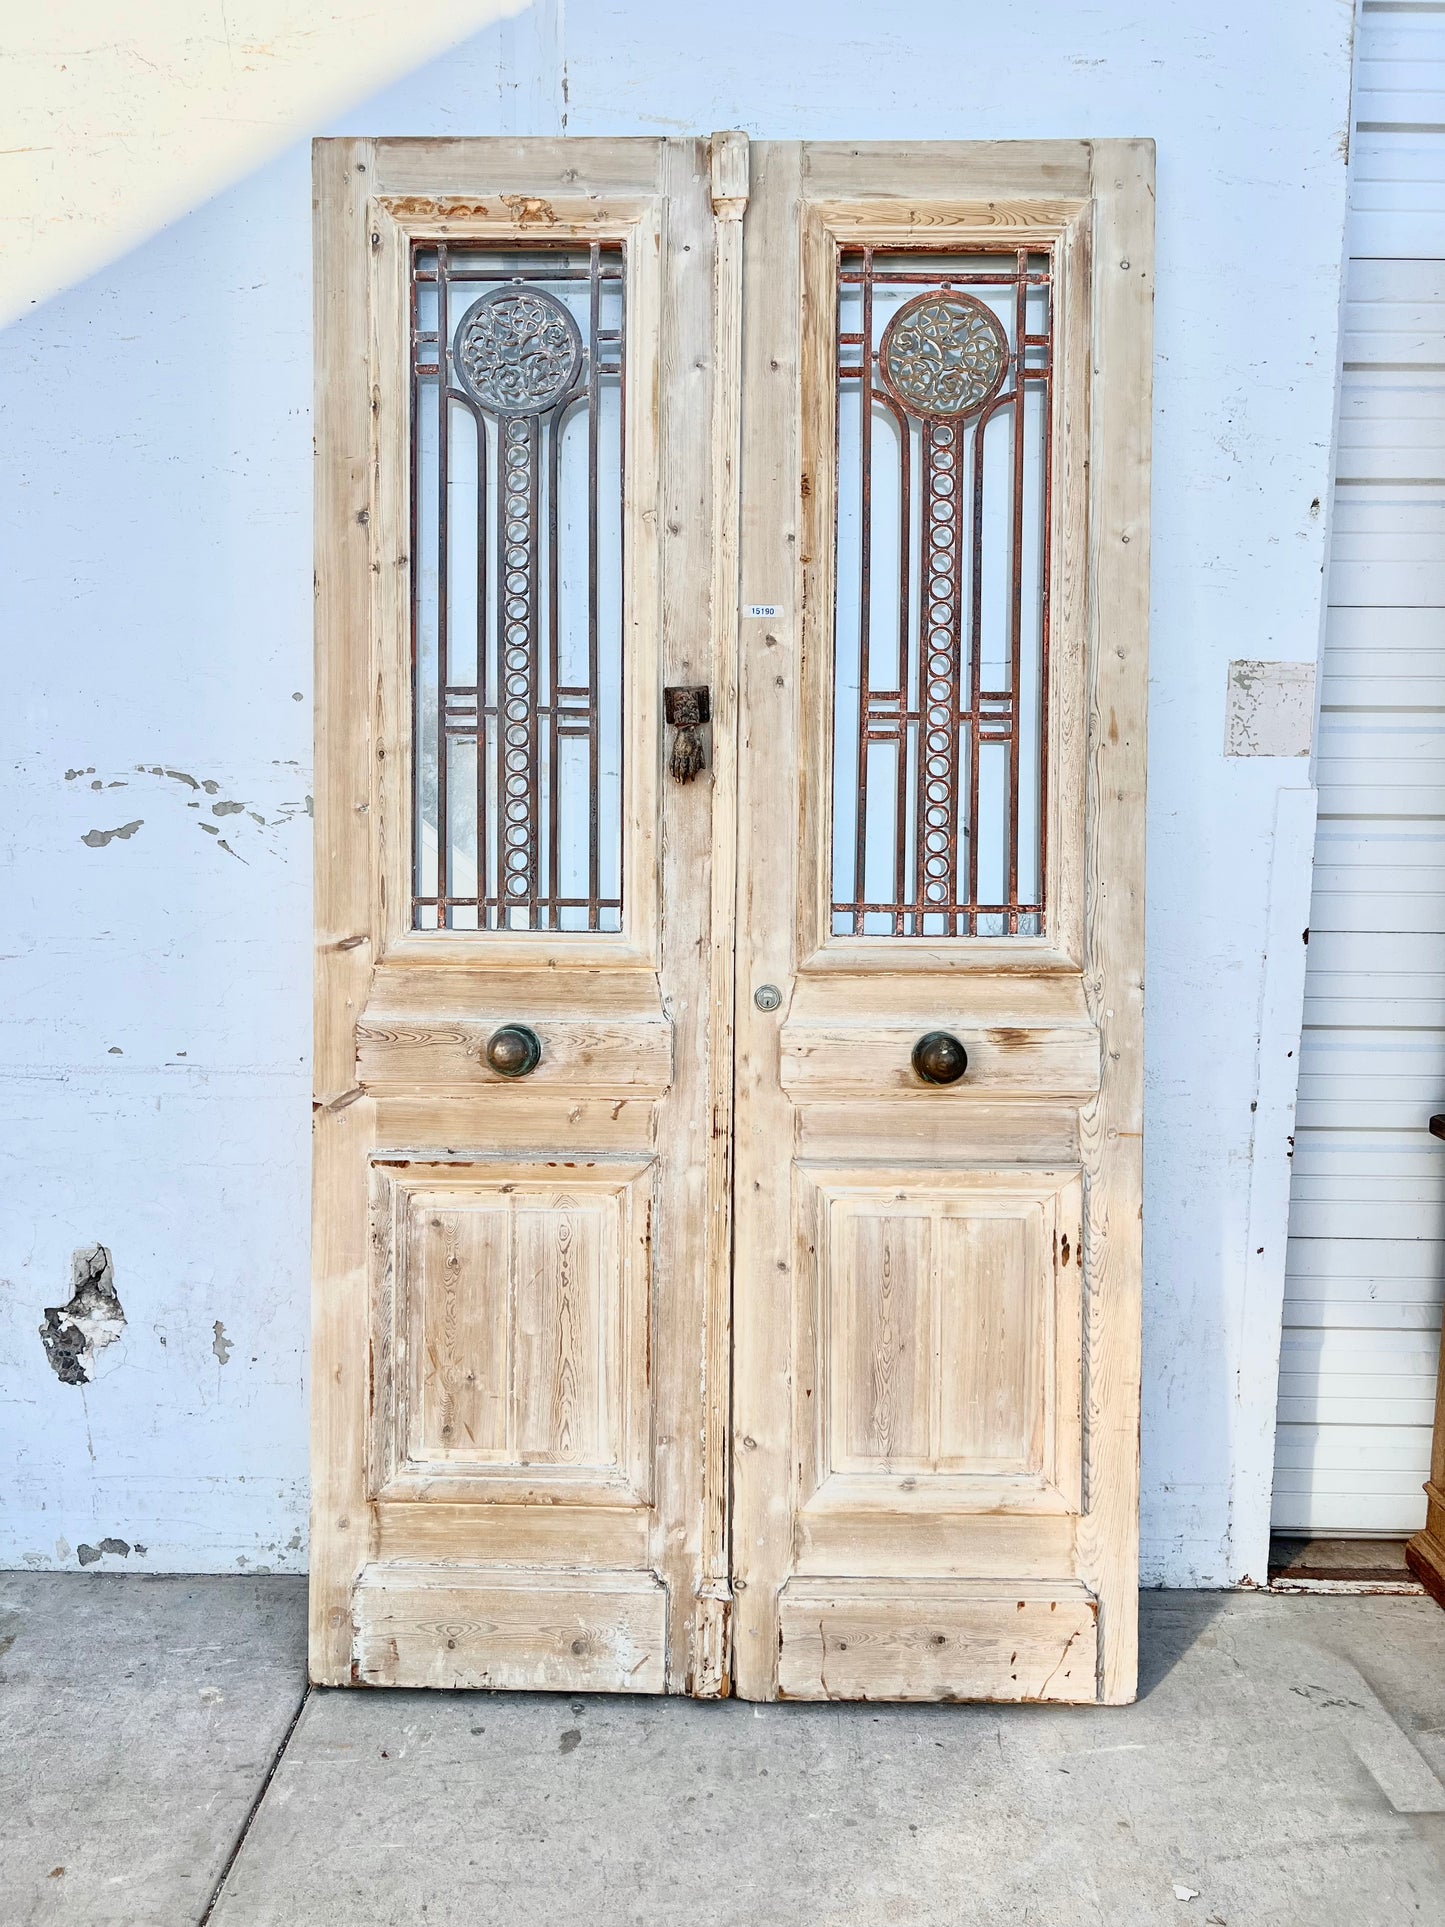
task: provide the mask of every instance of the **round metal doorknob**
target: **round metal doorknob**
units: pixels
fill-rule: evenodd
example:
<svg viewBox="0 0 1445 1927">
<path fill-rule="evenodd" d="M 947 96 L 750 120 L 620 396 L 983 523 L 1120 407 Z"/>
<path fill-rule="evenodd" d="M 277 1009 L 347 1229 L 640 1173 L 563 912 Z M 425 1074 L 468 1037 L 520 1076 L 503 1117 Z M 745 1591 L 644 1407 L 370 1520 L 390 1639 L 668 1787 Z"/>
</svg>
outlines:
<svg viewBox="0 0 1445 1927">
<path fill-rule="evenodd" d="M 920 1038 L 913 1048 L 911 1059 L 914 1070 L 922 1081 L 935 1085 L 948 1085 L 960 1079 L 967 1069 L 967 1053 L 961 1041 L 947 1032 L 933 1031 Z"/>
<path fill-rule="evenodd" d="M 543 1044 L 536 1032 L 524 1024 L 514 1023 L 499 1028 L 488 1040 L 484 1054 L 487 1063 L 498 1075 L 509 1078 L 520 1078 L 532 1072 L 541 1060 Z"/>
</svg>

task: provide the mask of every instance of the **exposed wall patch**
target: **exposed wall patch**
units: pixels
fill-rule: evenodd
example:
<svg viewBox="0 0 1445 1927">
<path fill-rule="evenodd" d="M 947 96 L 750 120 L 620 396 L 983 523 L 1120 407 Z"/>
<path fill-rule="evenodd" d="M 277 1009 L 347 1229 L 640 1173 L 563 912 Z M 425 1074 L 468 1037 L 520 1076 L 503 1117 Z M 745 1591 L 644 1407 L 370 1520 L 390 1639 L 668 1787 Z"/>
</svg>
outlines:
<svg viewBox="0 0 1445 1927">
<path fill-rule="evenodd" d="M 47 1308 L 39 1331 L 48 1359 L 58 1379 L 64 1384 L 81 1385 L 94 1381 L 97 1354 L 120 1338 L 127 1322 L 115 1289 L 111 1253 L 101 1244 L 75 1250 L 72 1260 L 72 1296 L 64 1306 Z"/>
<path fill-rule="evenodd" d="M 1305 661 L 1237 660 L 1229 663 L 1225 754 L 1230 757 L 1308 757 L 1313 735 L 1315 664 Z"/>
<path fill-rule="evenodd" d="M 103 848 L 115 839 L 128 840 L 142 827 L 144 819 L 139 819 L 110 830 L 93 829 L 81 837 L 81 841 L 87 846 L 93 848 Z"/>
<path fill-rule="evenodd" d="M 80 1564 L 84 1567 L 98 1563 L 104 1555 L 128 1557 L 132 1549 L 129 1543 L 114 1537 L 106 1537 L 96 1546 L 82 1544 L 78 1546 L 76 1555 Z"/>
<path fill-rule="evenodd" d="M 212 1350 L 220 1365 L 224 1366 L 228 1361 L 233 1348 L 233 1342 L 226 1336 L 223 1321 L 215 1320 L 213 1326 L 213 1339 Z"/>
</svg>

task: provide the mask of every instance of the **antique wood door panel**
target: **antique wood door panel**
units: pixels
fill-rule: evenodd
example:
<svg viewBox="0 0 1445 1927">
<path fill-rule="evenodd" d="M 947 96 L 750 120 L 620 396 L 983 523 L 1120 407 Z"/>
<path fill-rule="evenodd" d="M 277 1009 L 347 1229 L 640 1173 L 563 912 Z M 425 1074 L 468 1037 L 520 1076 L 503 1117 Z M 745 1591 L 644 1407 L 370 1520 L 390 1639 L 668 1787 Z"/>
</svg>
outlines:
<svg viewBox="0 0 1445 1927">
<path fill-rule="evenodd" d="M 744 275 L 734 1346 L 734 1687 L 745 1696 L 1129 1700 L 1136 1683 L 1143 825 L 1153 151 L 1147 142 L 977 145 L 754 145 Z"/>
<path fill-rule="evenodd" d="M 317 907 L 311 1675 L 320 1682 L 718 1693 L 726 1684 L 727 1167 L 732 963 L 736 384 L 746 143 L 690 141 L 328 141 L 317 145 L 318 533 Z M 695 781 L 668 780 L 664 685 L 712 699 L 683 746 L 711 763 Z"/>
</svg>

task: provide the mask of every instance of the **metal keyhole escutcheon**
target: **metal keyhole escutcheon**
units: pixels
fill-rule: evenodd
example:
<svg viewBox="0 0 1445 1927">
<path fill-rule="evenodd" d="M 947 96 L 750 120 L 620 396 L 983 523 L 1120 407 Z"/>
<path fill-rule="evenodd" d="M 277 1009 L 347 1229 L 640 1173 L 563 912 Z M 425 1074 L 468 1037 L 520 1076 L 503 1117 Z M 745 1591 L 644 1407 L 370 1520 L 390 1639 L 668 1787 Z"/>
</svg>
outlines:
<svg viewBox="0 0 1445 1927">
<path fill-rule="evenodd" d="M 920 1038 L 913 1048 L 911 1060 L 914 1071 L 923 1082 L 939 1086 L 951 1084 L 961 1079 L 967 1068 L 967 1053 L 961 1041 L 951 1034 L 943 1031 L 932 1031 Z"/>
<path fill-rule="evenodd" d="M 536 1032 L 524 1024 L 514 1023 L 499 1028 L 488 1040 L 484 1053 L 487 1064 L 500 1076 L 514 1079 L 526 1076 L 536 1068 L 542 1056 L 542 1043 Z"/>
</svg>

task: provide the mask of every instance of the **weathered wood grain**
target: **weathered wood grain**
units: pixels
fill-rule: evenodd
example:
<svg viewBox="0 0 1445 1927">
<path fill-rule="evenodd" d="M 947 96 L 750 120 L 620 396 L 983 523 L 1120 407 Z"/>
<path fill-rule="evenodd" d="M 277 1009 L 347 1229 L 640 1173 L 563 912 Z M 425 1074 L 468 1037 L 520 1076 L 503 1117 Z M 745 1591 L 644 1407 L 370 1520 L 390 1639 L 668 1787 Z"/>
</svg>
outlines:
<svg viewBox="0 0 1445 1927">
<path fill-rule="evenodd" d="M 779 1695 L 787 1698 L 881 1700 L 981 1699 L 1002 1701 L 1069 1700 L 1091 1697 L 1096 1659 L 1096 1611 L 1083 1587 L 1020 1582 L 914 1580 L 905 1587 L 885 1579 L 825 1580 L 789 1579 L 780 1601 Z"/>
<path fill-rule="evenodd" d="M 714 1693 L 723 1687 L 700 1655 L 710 1611 L 699 1606 L 717 1572 L 716 1519 L 705 1512 L 705 1494 L 722 1479 L 726 1438 L 708 1419 L 719 1389 L 710 1374 L 718 1318 L 727 1316 L 715 1288 L 728 1239 L 726 1200 L 719 1213 L 711 1157 L 712 1107 L 726 1035 L 716 1031 L 714 943 L 728 941 L 725 928 L 714 929 L 715 812 L 728 810 L 729 780 L 718 761 L 715 731 L 710 771 L 686 786 L 664 778 L 660 796 L 659 889 L 661 932 L 660 979 L 674 1036 L 672 1089 L 658 1108 L 657 1142 L 671 1177 L 660 1189 L 656 1224 L 651 1362 L 656 1438 L 657 1501 L 651 1559 L 671 1598 L 668 1663 L 673 1690 Z M 659 570 L 660 684 L 717 686 L 719 644 L 713 602 L 715 517 L 713 450 L 719 374 L 714 365 L 716 228 L 711 199 L 711 156 L 705 140 L 668 142 L 661 175 L 665 223 L 666 305 L 661 320 L 658 405 L 663 426 L 660 444 Z M 648 752 L 654 769 L 664 769 L 667 748 L 656 731 Z"/>
<path fill-rule="evenodd" d="M 897 1586 L 927 1577 L 994 1578 L 1009 1584 L 1024 1577 L 1052 1581 L 1071 1571 L 1077 1522 L 1036 1484 L 1011 1491 L 1000 1482 L 991 1487 L 979 1482 L 943 1481 L 935 1491 L 902 1491 L 897 1479 L 892 1492 L 862 1490 L 862 1481 L 838 1478 L 811 1497 L 797 1515 L 796 1573 L 827 1579 L 840 1574 L 877 1577 Z"/>
<path fill-rule="evenodd" d="M 372 1095 L 428 1092 L 436 1097 L 476 1090 L 522 1102 L 550 1093 L 663 1097 L 672 1082 L 673 1032 L 658 1010 L 651 1018 L 629 1019 L 578 1011 L 568 1017 L 541 1018 L 518 998 L 501 1004 L 494 986 L 487 999 L 492 1009 L 418 1021 L 370 1003 L 355 1031 L 357 1081 Z M 530 1020 L 542 1043 L 542 1059 L 523 1083 L 493 1071 L 485 1056 L 488 1041 L 504 1023 Z"/>
<path fill-rule="evenodd" d="M 1137 1682 L 1139 1432 L 1141 1342 L 1145 763 L 1153 266 L 1153 145 L 1144 141 L 1106 141 L 1094 144 L 1090 527 L 1091 597 L 1088 652 L 1085 985 L 1100 1033 L 1104 1074 L 1099 1097 L 1080 1114 L 1085 1176 L 1085 1471 L 1077 1571 L 1100 1601 L 1100 1698 L 1113 1704 L 1133 1700 Z"/>
<path fill-rule="evenodd" d="M 708 1229 L 703 1370 L 702 1571 L 691 1657 L 693 1693 L 703 1696 L 725 1693 L 732 1683 L 731 1497 L 733 1068 L 737 867 L 737 769 L 739 598 L 739 473 L 741 418 L 743 278 L 743 220 L 749 192 L 749 144 L 742 132 L 716 132 L 709 143 L 710 198 L 713 217 L 712 468 L 712 788 L 706 1209 Z"/>
<path fill-rule="evenodd" d="M 449 1568 L 394 1568 L 374 1563 L 365 1570 L 354 1594 L 354 1676 L 359 1683 L 394 1686 L 535 1691 L 662 1692 L 666 1686 L 666 1589 L 653 1575 L 629 1572 L 562 1575 L 548 1570 L 497 1572 L 482 1578 Z"/>
<path fill-rule="evenodd" d="M 946 1005 L 942 1019 L 926 1026 L 948 1030 L 963 1043 L 969 1060 L 965 1077 L 952 1087 L 928 1087 L 920 1082 L 911 1065 L 911 1052 L 923 1029 L 917 1022 L 901 1025 L 879 1018 L 846 1026 L 791 1021 L 782 1028 L 780 1076 L 784 1089 L 801 1101 L 814 1096 L 852 1095 L 870 1099 L 890 1097 L 943 1106 L 967 1107 L 978 1101 L 1003 1097 L 1055 1096 L 1085 1098 L 1093 1095 L 1099 1086 L 1099 1038 L 1092 1024 L 1051 1027 L 953 1020 Z"/>
<path fill-rule="evenodd" d="M 1080 140 L 937 142 L 912 140 L 887 142 L 809 142 L 803 152 L 808 198 L 822 202 L 869 199 L 906 204 L 913 219 L 921 217 L 916 202 L 947 208 L 960 201 L 997 206 L 1004 202 L 1027 204 L 1041 198 L 1087 198 L 1091 190 L 1091 144 Z"/>
<path fill-rule="evenodd" d="M 513 1565 L 559 1568 L 585 1573 L 593 1569 L 647 1570 L 651 1519 L 630 1495 L 612 1492 L 610 1506 L 604 1492 L 572 1497 L 572 1503 L 556 1504 L 556 1479 L 549 1479 L 547 1494 L 520 1488 L 513 1498 L 502 1480 L 489 1481 L 484 1490 L 465 1491 L 438 1480 L 422 1504 L 407 1496 L 394 1501 L 384 1493 L 374 1506 L 375 1557 L 382 1562 L 445 1564 L 454 1570 L 482 1574 Z"/>
<path fill-rule="evenodd" d="M 778 1593 L 790 1569 L 797 1495 L 794 1443 L 794 1278 L 791 1170 L 795 1121 L 779 1078 L 779 1016 L 758 1009 L 753 992 L 761 984 L 789 987 L 796 964 L 797 852 L 802 823 L 799 798 L 800 690 L 799 480 L 800 254 L 802 147 L 770 141 L 753 146 L 751 196 L 745 231 L 740 557 L 742 601 L 780 607 L 781 617 L 744 619 L 740 647 L 739 789 L 734 1197 L 734 1575 L 734 1690 L 753 1700 L 775 1696 Z"/>
<path fill-rule="evenodd" d="M 342 1683 L 349 1675 L 349 1596 L 371 1542 L 366 1497 L 368 1346 L 368 1177 L 364 1155 L 374 1126 L 373 1108 L 355 1087 L 353 1027 L 366 1002 L 373 962 L 366 810 L 372 790 L 366 736 L 354 719 L 367 713 L 373 573 L 368 517 L 372 501 L 366 214 L 373 183 L 374 144 L 352 140 L 317 144 L 314 155 L 315 345 L 317 392 L 315 486 L 315 754 L 311 1462 L 309 1666 L 317 1683 Z"/>
</svg>

